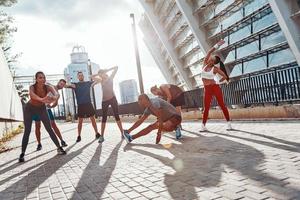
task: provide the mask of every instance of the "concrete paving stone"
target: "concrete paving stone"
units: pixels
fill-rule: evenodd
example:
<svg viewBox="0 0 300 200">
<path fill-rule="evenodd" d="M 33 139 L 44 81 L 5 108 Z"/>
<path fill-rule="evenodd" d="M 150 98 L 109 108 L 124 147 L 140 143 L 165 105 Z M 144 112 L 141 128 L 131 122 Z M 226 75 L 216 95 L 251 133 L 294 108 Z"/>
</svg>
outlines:
<svg viewBox="0 0 300 200">
<path fill-rule="evenodd" d="M 264 194 L 262 194 L 248 190 L 246 190 L 239 193 L 239 194 L 243 195 L 243 196 L 251 198 L 255 200 L 262 200 L 270 198 Z"/>
<path fill-rule="evenodd" d="M 117 189 L 123 193 L 128 192 L 133 190 L 133 189 L 125 185 L 123 186 L 117 187 Z"/>
<path fill-rule="evenodd" d="M 160 196 L 159 195 L 159 194 L 156 193 L 152 191 L 147 191 L 140 194 L 144 196 L 147 198 L 152 199 Z"/>
<path fill-rule="evenodd" d="M 246 189 L 246 190 L 258 193 L 262 193 L 266 191 L 268 189 L 260 187 L 259 187 L 252 185 L 245 185 L 241 187 Z"/>
<path fill-rule="evenodd" d="M 122 192 L 116 191 L 118 192 L 111 193 L 109 194 L 112 198 L 117 200 L 118 199 L 126 198 L 126 197 Z"/>
<path fill-rule="evenodd" d="M 201 198 L 216 199 L 221 198 L 221 195 L 218 194 L 210 191 L 199 191 L 201 192 L 197 192 L 197 194 L 200 198 L 201 200 Z"/>
<path fill-rule="evenodd" d="M 64 156 L 56 156 L 55 147 L 47 134 L 43 135 L 43 151 L 35 152 L 36 145 L 35 138 L 31 136 L 26 157 L 27 162 L 21 165 L 17 163 L 17 158 L 20 152 L 20 145 L 22 138 L 22 134 L 17 136 L 9 144 L 13 149 L 0 155 L 0 199 L 8 200 L 23 199 L 80 199 L 155 199 L 220 199 L 224 200 L 235 199 L 300 199 L 300 165 L 299 152 L 300 136 L 298 132 L 300 128 L 300 123 L 291 121 L 250 122 L 233 122 L 233 126 L 238 130 L 229 132 L 224 130 L 225 122 L 210 121 L 207 126 L 213 132 L 207 133 L 198 133 L 201 122 L 183 122 L 184 128 L 190 132 L 182 131 L 184 136 L 182 140 L 176 141 L 173 133 L 164 135 L 161 141 L 161 145 L 154 145 L 155 134 L 150 134 L 135 141 L 128 145 L 124 141 L 116 140 L 114 133 L 119 131 L 114 123 L 107 123 L 107 132 L 113 133 L 106 135 L 105 142 L 100 146 L 94 138 L 92 127 L 89 123 L 84 125 L 82 142 L 75 144 L 76 134 L 64 131 L 71 129 L 76 133 L 77 123 L 57 123 L 69 146 L 65 149 L 69 152 Z M 126 122 L 123 127 L 128 127 L 132 124 Z"/>
<path fill-rule="evenodd" d="M 130 191 L 130 192 L 123 193 L 131 199 L 134 199 L 142 196 L 141 195 L 141 194 L 134 191 Z"/>
</svg>

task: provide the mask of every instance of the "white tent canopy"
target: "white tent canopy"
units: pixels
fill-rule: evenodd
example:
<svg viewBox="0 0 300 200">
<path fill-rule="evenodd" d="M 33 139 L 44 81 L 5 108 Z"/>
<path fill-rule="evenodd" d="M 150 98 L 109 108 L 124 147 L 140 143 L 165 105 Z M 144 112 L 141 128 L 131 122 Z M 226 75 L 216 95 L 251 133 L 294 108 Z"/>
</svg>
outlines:
<svg viewBox="0 0 300 200">
<path fill-rule="evenodd" d="M 13 82 L 13 79 L 11 75 L 10 71 L 8 67 L 7 62 L 2 49 L 0 45 L 0 91 L 1 95 L 0 100 L 0 120 L 6 120 L 23 121 L 23 113 L 21 101 Z"/>
</svg>

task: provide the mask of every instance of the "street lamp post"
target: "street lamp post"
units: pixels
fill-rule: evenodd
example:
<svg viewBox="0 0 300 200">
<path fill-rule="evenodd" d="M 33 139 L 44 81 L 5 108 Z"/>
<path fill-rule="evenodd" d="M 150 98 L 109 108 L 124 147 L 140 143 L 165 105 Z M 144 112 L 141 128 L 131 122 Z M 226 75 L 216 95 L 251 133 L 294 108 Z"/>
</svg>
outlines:
<svg viewBox="0 0 300 200">
<path fill-rule="evenodd" d="M 132 29 L 134 42 L 135 52 L 137 68 L 139 83 L 140 90 L 140 94 L 144 94 L 143 78 L 142 77 L 141 67 L 139 53 L 137 40 L 136 29 L 134 14 L 132 13 L 131 12 L 130 16 L 132 19 L 133 20 L 132 25 Z"/>
</svg>

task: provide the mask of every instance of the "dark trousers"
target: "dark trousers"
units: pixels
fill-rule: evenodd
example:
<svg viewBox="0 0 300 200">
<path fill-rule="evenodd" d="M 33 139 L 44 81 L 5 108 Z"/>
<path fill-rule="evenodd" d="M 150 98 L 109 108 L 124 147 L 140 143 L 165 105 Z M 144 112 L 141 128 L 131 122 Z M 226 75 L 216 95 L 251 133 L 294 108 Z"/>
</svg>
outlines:
<svg viewBox="0 0 300 200">
<path fill-rule="evenodd" d="M 59 141 L 58 140 L 51 126 L 48 114 L 47 113 L 46 108 L 43 104 L 43 106 L 33 106 L 32 104 L 28 103 L 25 105 L 24 114 L 24 124 L 25 128 L 23 137 L 22 142 L 22 153 L 25 153 L 28 143 L 32 125 L 32 117 L 37 114 L 44 125 L 44 126 L 50 137 L 56 146 L 56 147 L 60 147 Z"/>
<path fill-rule="evenodd" d="M 102 122 L 106 122 L 107 120 L 107 114 L 109 105 L 111 105 L 114 115 L 114 117 L 116 121 L 120 121 L 120 119 L 118 111 L 118 103 L 116 98 L 115 96 L 109 100 L 103 101 L 102 104 L 102 110 L 103 114 L 102 117 Z"/>
</svg>

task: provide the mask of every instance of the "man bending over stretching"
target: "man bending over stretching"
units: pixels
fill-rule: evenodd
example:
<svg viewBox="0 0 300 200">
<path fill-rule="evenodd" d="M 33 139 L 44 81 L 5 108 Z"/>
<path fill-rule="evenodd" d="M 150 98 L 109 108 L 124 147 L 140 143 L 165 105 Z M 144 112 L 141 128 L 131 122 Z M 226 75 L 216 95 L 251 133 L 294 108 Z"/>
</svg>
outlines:
<svg viewBox="0 0 300 200">
<path fill-rule="evenodd" d="M 137 138 L 146 135 L 152 131 L 158 129 L 157 133 L 156 142 L 157 145 L 160 141 L 162 132 L 169 132 L 174 131 L 179 124 L 180 124 L 182 119 L 180 114 L 177 112 L 175 107 L 166 101 L 160 98 L 156 98 L 150 99 L 145 93 L 139 96 L 138 100 L 139 106 L 145 109 L 143 114 L 141 118 L 136 121 L 131 128 L 123 132 L 125 138 L 128 143 Z M 147 119 L 150 114 L 151 114 L 157 117 L 157 121 L 134 135 L 130 135 L 131 132 L 138 127 Z"/>
</svg>

